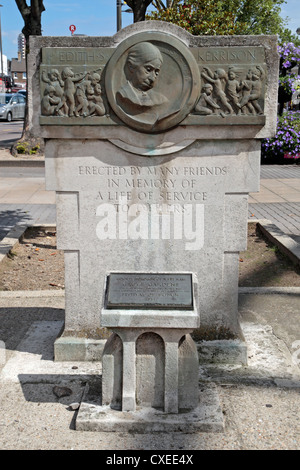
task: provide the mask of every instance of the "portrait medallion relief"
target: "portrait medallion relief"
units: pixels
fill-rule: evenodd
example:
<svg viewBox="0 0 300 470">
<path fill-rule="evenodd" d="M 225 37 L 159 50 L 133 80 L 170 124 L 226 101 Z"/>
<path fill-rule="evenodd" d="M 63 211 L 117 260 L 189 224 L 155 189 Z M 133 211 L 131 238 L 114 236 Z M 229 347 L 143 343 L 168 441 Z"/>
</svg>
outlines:
<svg viewBox="0 0 300 470">
<path fill-rule="evenodd" d="M 193 56 L 184 44 L 179 40 L 163 33 L 150 33 L 148 34 L 138 34 L 127 39 L 120 44 L 108 62 L 105 73 L 105 87 L 108 100 L 111 107 L 117 116 L 130 127 L 136 130 L 149 133 L 158 133 L 176 126 L 191 112 L 199 95 L 200 76 L 197 64 Z"/>
</svg>

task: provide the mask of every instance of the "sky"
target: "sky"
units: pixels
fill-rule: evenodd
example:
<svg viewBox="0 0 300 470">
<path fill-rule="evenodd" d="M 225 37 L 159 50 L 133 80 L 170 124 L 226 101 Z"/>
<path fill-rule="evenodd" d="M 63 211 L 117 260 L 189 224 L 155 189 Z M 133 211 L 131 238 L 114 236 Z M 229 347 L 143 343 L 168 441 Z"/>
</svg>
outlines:
<svg viewBox="0 0 300 470">
<path fill-rule="evenodd" d="M 110 36 L 116 33 L 116 0 L 84 0 L 84 2 L 77 0 L 43 0 L 46 10 L 42 15 L 43 36 L 67 36 L 71 35 L 69 28 L 71 24 L 76 26 L 76 34 L 85 34 L 93 36 Z M 0 9 L 1 19 L 2 49 L 3 53 L 9 59 L 16 57 L 18 53 L 17 38 L 24 24 L 23 20 L 14 0 L 0 0 L 2 7 Z M 282 7 L 282 18 L 290 17 L 287 27 L 295 33 L 297 28 L 300 27 L 300 0 L 288 0 Z M 123 12 L 122 15 L 122 26 L 125 27 L 133 22 L 133 17 L 132 13 Z M 129 7 L 123 6 L 123 10 Z M 30 5 L 30 0 L 26 2 Z"/>
</svg>

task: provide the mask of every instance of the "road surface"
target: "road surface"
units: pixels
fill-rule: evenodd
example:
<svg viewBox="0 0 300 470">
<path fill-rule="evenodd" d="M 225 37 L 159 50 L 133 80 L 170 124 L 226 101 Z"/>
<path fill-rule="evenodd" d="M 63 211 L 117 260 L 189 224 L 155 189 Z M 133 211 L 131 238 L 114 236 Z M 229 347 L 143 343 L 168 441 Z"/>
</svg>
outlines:
<svg viewBox="0 0 300 470">
<path fill-rule="evenodd" d="M 10 148 L 16 140 L 20 139 L 21 135 L 22 135 L 23 125 L 23 120 L 19 120 L 19 121 L 8 122 L 4 121 L 0 121 L 0 149 L 6 148 Z"/>
</svg>

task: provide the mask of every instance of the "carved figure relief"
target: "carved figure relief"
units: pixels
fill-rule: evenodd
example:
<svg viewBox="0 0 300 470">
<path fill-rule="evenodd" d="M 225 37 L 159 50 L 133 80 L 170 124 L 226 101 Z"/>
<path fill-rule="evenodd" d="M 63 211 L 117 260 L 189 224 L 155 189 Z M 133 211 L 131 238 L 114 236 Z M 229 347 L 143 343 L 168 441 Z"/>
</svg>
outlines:
<svg viewBox="0 0 300 470">
<path fill-rule="evenodd" d="M 211 96 L 213 91 L 213 86 L 208 83 L 203 86 L 202 90 L 202 94 L 201 94 L 198 102 L 195 108 L 195 111 L 199 113 L 199 114 L 206 115 L 216 114 L 216 110 L 220 110 L 220 106 L 213 100 Z"/>
<path fill-rule="evenodd" d="M 260 65 L 253 66 L 246 72 L 235 66 L 229 66 L 227 71 L 222 68 L 218 68 L 213 72 L 209 67 L 205 66 L 202 68 L 201 75 L 205 82 L 202 88 L 202 93 L 194 109 L 194 113 L 204 115 L 218 114 L 223 117 L 227 115 L 262 115 L 263 111 L 262 107 L 259 103 L 259 99 L 263 101 L 263 87 L 265 79 L 265 73 L 263 69 Z"/>
<path fill-rule="evenodd" d="M 101 77 L 100 73 L 101 69 L 90 72 L 75 73 L 71 67 L 64 67 L 60 74 L 57 69 L 53 69 L 47 74 L 44 69 L 41 74 L 41 81 L 47 84 L 45 88 L 41 104 L 41 111 L 44 116 L 84 117 L 97 116 L 104 116 L 106 113 L 103 97 L 102 89 L 100 83 Z"/>
</svg>

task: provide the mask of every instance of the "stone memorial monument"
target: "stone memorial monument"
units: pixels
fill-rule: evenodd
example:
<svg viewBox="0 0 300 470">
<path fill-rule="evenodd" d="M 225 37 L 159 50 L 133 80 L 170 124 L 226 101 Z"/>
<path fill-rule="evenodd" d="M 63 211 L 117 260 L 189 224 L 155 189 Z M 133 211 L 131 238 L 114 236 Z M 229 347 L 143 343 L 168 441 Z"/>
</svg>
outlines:
<svg viewBox="0 0 300 470">
<path fill-rule="evenodd" d="M 112 37 L 31 37 L 28 80 L 33 93 L 28 105 L 32 132 L 45 139 L 46 188 L 56 192 L 58 248 L 65 251 L 65 281 L 66 313 L 64 330 L 55 343 L 55 361 L 103 360 L 102 406 L 135 414 L 140 407 L 157 408 L 168 414 L 194 410 L 199 406 L 198 377 L 198 357 L 246 364 L 247 350 L 238 319 L 238 274 L 239 252 L 246 249 L 248 209 L 248 192 L 259 191 L 260 139 L 273 135 L 276 127 L 278 60 L 275 36 L 195 37 L 172 24 L 150 21 L 128 26 Z M 112 333 L 106 342 L 106 327 Z M 219 341 L 205 341 L 208 336 Z"/>
</svg>

